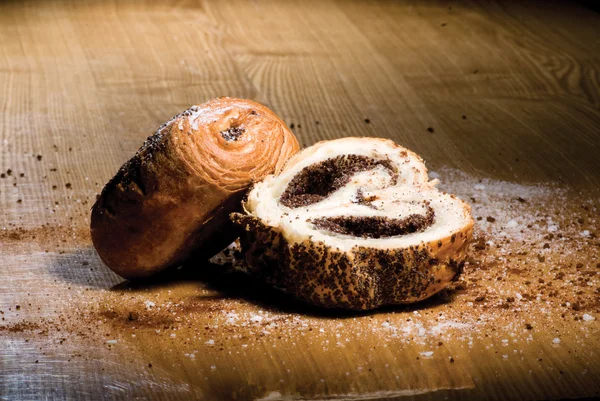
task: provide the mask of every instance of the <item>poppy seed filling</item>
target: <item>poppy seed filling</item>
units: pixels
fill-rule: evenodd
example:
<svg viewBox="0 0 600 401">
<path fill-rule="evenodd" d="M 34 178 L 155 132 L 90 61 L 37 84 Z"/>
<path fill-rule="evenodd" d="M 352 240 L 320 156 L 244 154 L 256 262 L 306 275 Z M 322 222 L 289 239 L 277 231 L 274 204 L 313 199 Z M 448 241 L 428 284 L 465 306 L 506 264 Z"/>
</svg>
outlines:
<svg viewBox="0 0 600 401">
<path fill-rule="evenodd" d="M 221 136 L 227 141 L 236 141 L 241 137 L 245 130 L 244 128 L 238 127 L 232 127 L 227 130 L 220 132 Z"/>
<path fill-rule="evenodd" d="M 398 178 L 398 172 L 396 168 L 389 159 L 379 160 L 366 156 L 350 154 L 338 156 L 307 166 L 294 176 L 281 196 L 279 200 L 282 205 L 292 208 L 297 208 L 313 204 L 326 199 L 329 195 L 342 187 L 348 183 L 353 175 L 359 172 L 370 170 L 378 166 L 382 166 L 390 172 L 392 182 L 391 185 L 395 185 Z"/>
<path fill-rule="evenodd" d="M 319 229 L 325 230 L 341 234 L 367 238 L 383 238 L 404 235 L 422 231 L 433 224 L 435 220 L 435 212 L 428 202 L 424 202 L 427 210 L 425 215 L 417 214 L 412 214 L 403 219 L 380 216 L 351 216 L 325 217 L 309 220 L 312 223 Z"/>
</svg>

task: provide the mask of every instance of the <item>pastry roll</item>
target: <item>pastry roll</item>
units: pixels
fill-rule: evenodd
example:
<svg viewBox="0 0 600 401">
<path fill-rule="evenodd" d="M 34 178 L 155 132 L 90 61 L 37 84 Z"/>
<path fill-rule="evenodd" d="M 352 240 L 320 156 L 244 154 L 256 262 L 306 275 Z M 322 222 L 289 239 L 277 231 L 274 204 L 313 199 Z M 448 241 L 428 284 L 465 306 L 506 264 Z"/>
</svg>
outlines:
<svg viewBox="0 0 600 401">
<path fill-rule="evenodd" d="M 241 237 L 242 249 L 250 272 L 276 287 L 306 302 L 325 307 L 364 310 L 391 304 L 412 303 L 429 297 L 444 288 L 461 273 L 472 232 L 473 222 L 468 205 L 453 195 L 446 194 L 436 189 L 437 180 L 430 181 L 423 161 L 418 155 L 388 140 L 373 138 L 345 138 L 318 143 L 294 155 L 279 174 L 270 175 L 254 185 L 244 204 L 245 213 L 234 213 L 231 218 L 247 232 Z"/>
<path fill-rule="evenodd" d="M 298 151 L 299 145 L 294 135 L 276 115 L 263 105 L 247 100 L 223 97 L 190 108 L 165 123 L 145 142 L 132 159 L 125 163 L 105 187 L 92 209 L 91 220 L 91 234 L 94 245 L 104 263 L 123 278 L 145 277 L 171 266 L 176 266 L 193 253 L 201 257 L 210 257 L 232 242 L 239 234 L 229 219 L 229 213 L 241 210 L 241 201 L 249 186 L 269 174 L 278 172 L 290 156 Z"/>
</svg>

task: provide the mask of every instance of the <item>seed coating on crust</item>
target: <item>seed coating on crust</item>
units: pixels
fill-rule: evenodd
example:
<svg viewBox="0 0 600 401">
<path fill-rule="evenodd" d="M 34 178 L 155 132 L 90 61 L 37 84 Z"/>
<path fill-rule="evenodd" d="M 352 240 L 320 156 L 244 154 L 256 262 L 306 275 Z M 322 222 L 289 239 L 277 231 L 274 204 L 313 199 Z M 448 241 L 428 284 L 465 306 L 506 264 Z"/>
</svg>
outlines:
<svg viewBox="0 0 600 401">
<path fill-rule="evenodd" d="M 282 291 L 312 304 L 327 308 L 339 308 L 351 310 L 366 310 L 392 304 L 412 303 L 427 298 L 445 286 L 440 280 L 449 281 L 448 277 L 456 278 L 461 274 L 468 245 L 469 235 L 462 237 L 452 258 L 441 260 L 435 257 L 437 250 L 427 244 L 401 249 L 378 249 L 356 245 L 351 252 L 343 252 L 322 242 L 289 243 L 278 229 L 264 224 L 260 219 L 247 215 L 234 213 L 231 220 L 245 228 L 246 234 L 240 238 L 249 270 L 252 274 Z"/>
</svg>

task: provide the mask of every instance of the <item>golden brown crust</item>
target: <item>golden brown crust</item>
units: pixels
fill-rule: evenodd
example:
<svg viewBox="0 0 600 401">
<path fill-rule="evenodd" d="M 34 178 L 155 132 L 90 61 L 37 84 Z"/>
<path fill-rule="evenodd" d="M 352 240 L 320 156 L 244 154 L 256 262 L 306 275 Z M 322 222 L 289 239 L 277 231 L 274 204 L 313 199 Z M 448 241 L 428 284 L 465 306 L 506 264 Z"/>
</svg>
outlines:
<svg viewBox="0 0 600 401">
<path fill-rule="evenodd" d="M 278 117 L 263 105 L 247 100 L 223 97 L 188 109 L 161 126 L 153 136 L 149 137 L 132 159 L 125 163 L 105 187 L 92 209 L 91 230 L 93 243 L 105 264 L 118 274 L 127 278 L 143 277 L 180 263 L 193 252 L 206 256 L 212 256 L 232 241 L 238 234 L 228 218 L 229 213 L 240 210 L 240 200 L 251 183 L 281 169 L 288 158 L 300 149 L 295 137 Z"/>
</svg>

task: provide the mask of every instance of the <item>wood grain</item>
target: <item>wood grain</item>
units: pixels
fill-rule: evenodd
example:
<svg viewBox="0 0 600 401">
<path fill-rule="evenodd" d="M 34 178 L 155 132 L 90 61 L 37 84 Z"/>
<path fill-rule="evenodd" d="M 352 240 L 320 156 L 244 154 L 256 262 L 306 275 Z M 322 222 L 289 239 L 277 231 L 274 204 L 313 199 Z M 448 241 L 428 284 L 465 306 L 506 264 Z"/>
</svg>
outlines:
<svg viewBox="0 0 600 401">
<path fill-rule="evenodd" d="M 600 191 L 600 15 L 570 2 L 424 1 L 186 1 L 8 2 L 0 3 L 0 173 L 0 314 L 0 399 L 263 399 L 363 399 L 535 399 L 598 396 L 600 329 L 597 320 L 581 325 L 568 310 L 562 319 L 554 302 L 546 314 L 505 310 L 496 313 L 510 326 L 518 323 L 517 337 L 525 346 L 508 355 L 500 334 L 461 336 L 459 328 L 432 335 L 439 313 L 462 317 L 470 325 L 478 314 L 493 313 L 477 307 L 472 298 L 489 287 L 506 292 L 524 280 L 478 282 L 449 302 L 438 298 L 422 305 L 357 316 L 316 312 L 236 273 L 200 262 L 166 277 L 139 284 L 125 283 L 103 266 L 89 240 L 89 209 L 103 185 L 161 123 L 189 106 L 222 95 L 251 98 L 267 105 L 290 125 L 304 147 L 320 140 L 352 135 L 388 137 L 422 155 L 432 170 L 457 169 L 471 176 L 465 182 L 506 180 L 522 186 L 496 186 L 515 195 L 548 184 L 549 199 L 564 190 L 564 216 L 579 216 L 582 205 L 597 205 Z M 584 295 L 593 294 L 600 258 L 595 237 L 569 257 L 566 252 L 581 230 L 597 230 L 597 217 L 584 215 L 581 228 L 564 223 L 575 234 L 543 260 L 531 252 L 532 273 L 555 276 L 554 267 L 565 265 L 572 277 L 588 277 Z M 424 322 L 428 334 L 422 339 L 396 340 L 387 327 L 418 329 L 414 322 Z M 473 256 L 483 278 L 497 267 L 502 255 L 482 253 Z M 536 321 L 533 341 L 523 340 L 525 320 Z M 449 186 L 475 202 L 478 195 L 457 185 Z M 526 246 L 537 250 L 545 240 L 530 236 Z M 600 318 L 599 306 L 589 302 L 589 312 Z M 488 229 L 484 214 L 480 233 Z M 552 342 L 560 332 L 561 346 Z M 433 358 L 420 355 L 434 349 Z M 576 259 L 586 262 L 576 270 Z M 516 207 L 533 207 L 531 202 Z"/>
</svg>

